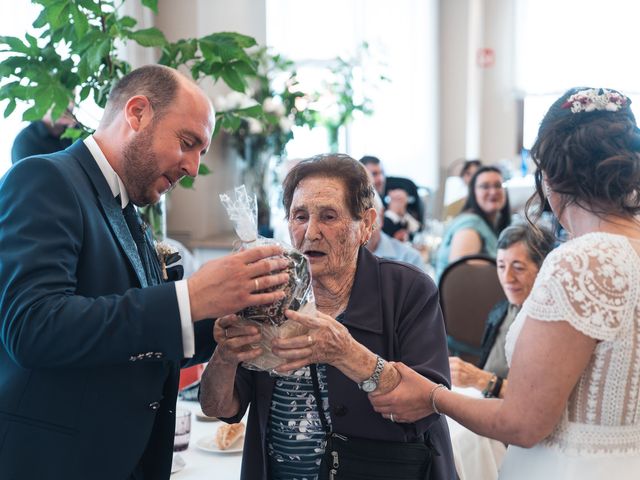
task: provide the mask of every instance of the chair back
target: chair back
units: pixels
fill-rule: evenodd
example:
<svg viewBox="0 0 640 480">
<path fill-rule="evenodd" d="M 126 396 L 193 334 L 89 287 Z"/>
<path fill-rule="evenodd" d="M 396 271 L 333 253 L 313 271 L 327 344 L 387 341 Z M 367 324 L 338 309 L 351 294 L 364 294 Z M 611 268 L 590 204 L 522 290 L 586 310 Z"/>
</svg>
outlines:
<svg viewBox="0 0 640 480">
<path fill-rule="evenodd" d="M 441 275 L 439 283 L 440 301 L 446 328 L 450 355 L 456 355 L 469 362 L 477 364 L 481 356 L 481 343 L 487 317 L 494 305 L 506 298 L 499 282 L 494 258 L 483 255 L 471 255 L 460 258 L 448 265 Z"/>
</svg>

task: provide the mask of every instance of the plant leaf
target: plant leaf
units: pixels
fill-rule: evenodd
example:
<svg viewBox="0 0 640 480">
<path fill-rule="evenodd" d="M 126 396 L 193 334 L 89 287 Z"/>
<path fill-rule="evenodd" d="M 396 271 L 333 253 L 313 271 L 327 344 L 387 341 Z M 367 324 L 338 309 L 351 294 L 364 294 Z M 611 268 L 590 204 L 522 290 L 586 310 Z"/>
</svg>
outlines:
<svg viewBox="0 0 640 480">
<path fill-rule="evenodd" d="M 261 105 L 257 104 L 249 107 L 234 110 L 234 113 L 240 116 L 247 117 L 255 118 L 259 118 L 265 114 Z"/>
<path fill-rule="evenodd" d="M 119 19 L 119 21 L 120 25 L 124 28 L 132 28 L 138 23 L 137 20 L 132 17 L 128 16 L 124 16 Z"/>
<path fill-rule="evenodd" d="M 257 45 L 257 41 L 253 37 L 241 34 L 234 32 L 217 32 L 205 37 L 212 40 L 213 42 L 222 44 L 223 43 L 234 45 L 244 49 Z"/>
<path fill-rule="evenodd" d="M 233 67 L 229 66 L 225 66 L 220 73 L 220 75 L 227 85 L 233 89 L 239 92 L 244 92 L 246 87 L 245 81 L 242 75 L 237 72 Z"/>
<path fill-rule="evenodd" d="M 47 26 L 47 21 L 48 15 L 46 11 L 46 7 L 42 10 L 41 10 L 38 16 L 32 25 L 34 28 L 39 29 L 44 27 Z"/>
<path fill-rule="evenodd" d="M 8 117 L 12 114 L 16 107 L 16 102 L 14 98 L 10 99 L 7 106 L 4 111 L 4 118 Z"/>
<path fill-rule="evenodd" d="M 109 39 L 103 40 L 95 46 L 91 47 L 86 53 L 87 57 L 87 61 L 89 72 L 89 74 L 96 71 L 108 56 L 111 47 L 111 43 Z"/>
<path fill-rule="evenodd" d="M 26 44 L 20 39 L 16 37 L 10 36 L 0 36 L 0 44 L 5 44 L 10 48 L 1 50 L 4 51 L 12 51 L 17 53 L 21 53 L 27 55 L 30 53 L 30 47 Z"/>
<path fill-rule="evenodd" d="M 81 90 L 80 93 L 79 98 L 80 96 L 80 101 L 84 101 L 89 95 L 91 91 L 92 88 L 91 85 L 84 85 Z"/>
<path fill-rule="evenodd" d="M 64 26 L 67 22 L 69 14 L 69 4 L 65 0 L 61 0 L 57 2 L 50 4 L 45 10 L 47 13 L 47 17 L 52 29 L 58 29 Z"/>
<path fill-rule="evenodd" d="M 202 175 L 205 176 L 211 174 L 211 170 L 210 169 L 205 163 L 200 163 L 199 166 L 198 171 L 198 175 Z"/>
<path fill-rule="evenodd" d="M 223 115 L 219 114 L 216 114 L 216 119 L 213 133 L 211 139 L 215 138 L 218 134 L 221 128 L 222 120 Z"/>
<path fill-rule="evenodd" d="M 195 180 L 193 177 L 185 176 L 179 182 L 180 185 L 184 188 L 189 189 L 193 189 L 193 185 Z"/>
<path fill-rule="evenodd" d="M 84 138 L 91 134 L 93 131 L 84 130 L 80 128 L 73 128 L 71 127 L 66 129 L 61 136 L 61 138 L 66 138 L 70 139 L 74 141 L 80 138 Z"/>
<path fill-rule="evenodd" d="M 167 42 L 165 37 L 163 33 L 157 28 L 153 27 L 153 28 L 144 29 L 131 32 L 128 35 L 131 39 L 135 41 L 139 44 L 146 47 L 160 47 L 164 46 Z"/>
<path fill-rule="evenodd" d="M 71 13 L 73 18 L 73 22 L 76 35 L 81 38 L 85 35 L 89 28 L 89 23 L 84 13 L 80 11 L 76 5 L 71 8 Z"/>
<path fill-rule="evenodd" d="M 158 5 L 158 0 L 142 0 L 142 5 L 146 7 L 151 9 L 155 14 L 158 14 L 158 10 L 157 3 Z"/>
</svg>

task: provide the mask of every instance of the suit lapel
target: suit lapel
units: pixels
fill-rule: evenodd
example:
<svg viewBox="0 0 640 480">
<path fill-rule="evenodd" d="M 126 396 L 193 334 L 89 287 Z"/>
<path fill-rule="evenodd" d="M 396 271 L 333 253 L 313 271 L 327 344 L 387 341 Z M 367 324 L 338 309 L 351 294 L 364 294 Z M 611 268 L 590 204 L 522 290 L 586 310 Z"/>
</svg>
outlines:
<svg viewBox="0 0 640 480">
<path fill-rule="evenodd" d="M 93 185 L 97 195 L 98 202 L 110 226 L 115 238 L 122 248 L 131 265 L 135 272 L 140 284 L 143 288 L 148 286 L 146 277 L 137 248 L 122 213 L 121 207 L 113 196 L 108 184 L 96 162 L 87 148 L 82 141 L 78 141 L 66 150 L 74 156 L 87 175 Z"/>
</svg>

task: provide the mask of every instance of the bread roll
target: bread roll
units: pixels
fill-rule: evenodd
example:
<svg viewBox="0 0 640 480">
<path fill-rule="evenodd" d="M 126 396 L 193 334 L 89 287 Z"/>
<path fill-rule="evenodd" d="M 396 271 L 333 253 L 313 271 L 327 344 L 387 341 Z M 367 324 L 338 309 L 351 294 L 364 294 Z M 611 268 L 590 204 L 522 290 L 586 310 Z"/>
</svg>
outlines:
<svg viewBox="0 0 640 480">
<path fill-rule="evenodd" d="M 217 447 L 221 450 L 226 450 L 232 446 L 236 440 L 238 440 L 244 433 L 245 429 L 245 425 L 242 423 L 235 423 L 233 424 L 224 424 L 219 427 L 217 431 L 215 440 Z"/>
</svg>

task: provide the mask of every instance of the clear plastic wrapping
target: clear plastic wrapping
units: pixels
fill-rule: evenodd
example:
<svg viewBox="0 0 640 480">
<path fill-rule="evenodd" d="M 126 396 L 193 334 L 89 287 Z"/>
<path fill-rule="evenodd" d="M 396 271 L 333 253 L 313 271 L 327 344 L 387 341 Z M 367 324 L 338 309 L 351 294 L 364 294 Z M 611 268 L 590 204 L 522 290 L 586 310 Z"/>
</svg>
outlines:
<svg viewBox="0 0 640 480">
<path fill-rule="evenodd" d="M 220 195 L 220 199 L 227 212 L 241 243 L 238 249 L 245 249 L 265 245 L 277 244 L 283 248 L 285 257 L 291 261 L 285 270 L 289 275 L 289 280 L 284 288 L 286 297 L 273 304 L 248 307 L 238 313 L 241 322 L 257 325 L 261 329 L 262 339 L 259 345 L 253 345 L 252 348 L 262 347 L 264 353 L 255 359 L 242 364 L 245 368 L 276 373 L 273 368 L 285 362 L 270 351 L 273 338 L 287 338 L 305 334 L 307 329 L 298 323 L 288 320 L 284 315 L 284 311 L 289 309 L 312 315 L 316 312 L 315 303 L 311 281 L 311 273 L 308 261 L 303 254 L 289 245 L 258 235 L 257 216 L 257 201 L 255 196 L 248 193 L 243 184 L 230 192 Z M 276 290 L 283 287 L 275 287 L 264 291 Z"/>
</svg>

